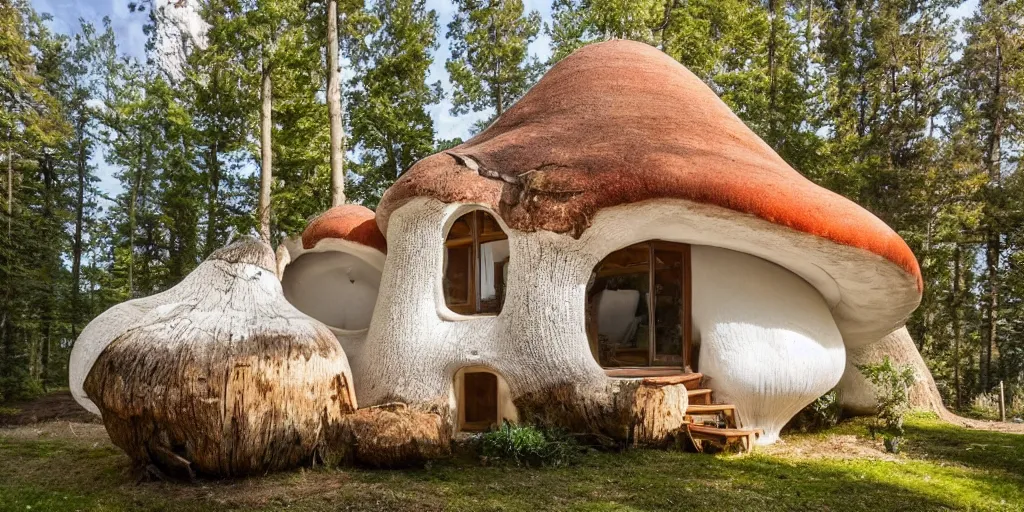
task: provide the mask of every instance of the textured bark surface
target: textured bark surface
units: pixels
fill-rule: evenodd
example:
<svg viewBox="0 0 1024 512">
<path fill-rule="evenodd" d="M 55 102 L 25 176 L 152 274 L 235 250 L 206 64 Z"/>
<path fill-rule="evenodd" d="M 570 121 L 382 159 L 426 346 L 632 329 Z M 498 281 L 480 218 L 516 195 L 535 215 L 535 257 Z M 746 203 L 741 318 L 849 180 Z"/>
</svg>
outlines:
<svg viewBox="0 0 1024 512">
<path fill-rule="evenodd" d="M 108 344 L 85 379 L 84 390 L 101 411 L 110 438 L 140 465 L 152 465 L 164 472 L 178 477 L 195 475 L 232 476 L 259 473 L 306 463 L 326 450 L 326 442 L 342 425 L 342 417 L 357 408 L 348 363 L 337 340 L 325 326 L 299 312 L 286 301 L 274 273 L 274 254 L 267 245 L 247 239 L 215 252 L 180 284 L 163 294 L 159 303 Z"/>
<path fill-rule="evenodd" d="M 334 456 L 346 462 L 377 468 L 389 468 L 421 465 L 429 460 L 445 457 L 451 454 L 452 428 L 447 418 L 448 413 L 446 405 L 414 408 L 402 403 L 391 403 L 378 406 L 364 408 L 344 417 L 341 428 L 337 430 L 330 443 Z"/>
<path fill-rule="evenodd" d="M 927 367 L 907 329 L 903 327 L 884 337 L 874 343 L 848 353 L 846 369 L 838 388 L 840 401 L 846 413 L 854 415 L 870 415 L 876 412 L 875 388 L 863 375 L 857 367 L 859 365 L 880 363 L 887 356 L 896 364 L 911 366 L 914 370 L 915 381 L 910 391 L 910 401 L 913 408 L 935 412 L 945 419 L 950 420 L 955 417 L 945 407 L 932 375 Z"/>
<path fill-rule="evenodd" d="M 604 391 L 596 393 L 591 389 L 582 389 L 569 382 L 518 397 L 515 402 L 521 422 L 565 429 L 574 433 L 587 433 L 611 443 L 638 446 L 666 447 L 672 445 L 678 435 L 685 435 L 685 411 L 688 403 L 687 390 L 683 384 L 663 384 L 651 379 L 610 379 Z"/>
</svg>

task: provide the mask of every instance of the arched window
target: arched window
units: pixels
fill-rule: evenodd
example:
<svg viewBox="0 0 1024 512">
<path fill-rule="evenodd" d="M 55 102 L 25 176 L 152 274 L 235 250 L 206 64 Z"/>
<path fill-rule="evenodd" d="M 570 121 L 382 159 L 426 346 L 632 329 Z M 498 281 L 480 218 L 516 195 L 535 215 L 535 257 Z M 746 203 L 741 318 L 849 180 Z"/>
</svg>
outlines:
<svg viewBox="0 0 1024 512">
<path fill-rule="evenodd" d="M 686 244 L 651 241 L 633 245 L 607 255 L 596 267 L 587 294 L 587 331 L 595 359 L 605 368 L 622 368 L 655 367 L 684 369 L 688 367 L 696 368 L 692 348 L 690 247 Z"/>
<path fill-rule="evenodd" d="M 502 230 L 495 218 L 486 212 L 478 210 L 464 215 L 455 221 L 446 237 L 443 288 L 446 305 L 452 311 L 462 314 L 496 314 L 500 312 L 504 300 L 506 277 L 506 270 L 510 255 L 508 237 Z"/>
</svg>

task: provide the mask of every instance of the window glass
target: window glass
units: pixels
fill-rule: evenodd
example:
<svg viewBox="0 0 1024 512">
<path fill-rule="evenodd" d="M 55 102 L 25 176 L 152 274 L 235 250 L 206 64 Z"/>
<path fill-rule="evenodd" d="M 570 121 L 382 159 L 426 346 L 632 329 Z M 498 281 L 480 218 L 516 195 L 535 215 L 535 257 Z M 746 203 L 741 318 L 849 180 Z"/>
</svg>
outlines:
<svg viewBox="0 0 1024 512">
<path fill-rule="evenodd" d="M 510 255 L 508 238 L 494 217 L 484 211 L 475 211 L 462 216 L 454 222 L 446 240 L 446 255 L 444 289 L 446 303 L 451 310 L 463 314 L 495 314 L 500 312 L 504 300 L 507 280 L 507 267 Z"/>
<path fill-rule="evenodd" d="M 459 312 L 470 312 L 472 306 L 471 285 L 472 270 L 471 272 L 472 244 L 446 247 L 447 256 L 444 277 L 444 288 L 445 300 L 451 310 Z"/>
<path fill-rule="evenodd" d="M 604 367 L 630 367 L 659 366 L 684 367 L 687 338 L 688 317 L 688 245 L 662 242 L 644 242 L 613 252 L 597 265 L 587 292 L 587 321 L 586 330 L 595 359 Z"/>
<path fill-rule="evenodd" d="M 598 340 L 597 359 L 603 367 L 646 366 L 649 354 L 649 318 L 648 311 L 649 271 L 649 247 L 644 243 L 620 250 L 608 256 L 598 267 L 594 285 L 591 289 L 591 313 L 596 320 L 596 333 Z"/>
<path fill-rule="evenodd" d="M 678 249 L 667 250 L 654 248 L 654 291 L 653 295 L 654 311 L 654 365 L 683 366 L 683 323 L 684 279 L 683 252 Z"/>
</svg>

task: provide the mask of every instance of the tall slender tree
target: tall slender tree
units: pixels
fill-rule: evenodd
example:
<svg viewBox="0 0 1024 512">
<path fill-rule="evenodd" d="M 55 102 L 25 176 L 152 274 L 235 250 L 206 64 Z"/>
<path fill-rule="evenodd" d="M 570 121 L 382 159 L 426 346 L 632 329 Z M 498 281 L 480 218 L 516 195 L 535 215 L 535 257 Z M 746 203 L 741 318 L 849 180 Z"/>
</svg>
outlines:
<svg viewBox="0 0 1024 512">
<path fill-rule="evenodd" d="M 327 70 L 328 74 L 327 97 L 330 125 L 330 149 L 331 189 L 332 205 L 336 206 L 345 203 L 344 138 L 343 111 L 340 87 L 340 76 L 338 30 L 338 9 L 337 0 L 327 0 Z"/>
<path fill-rule="evenodd" d="M 445 64 L 453 85 L 451 114 L 464 114 L 470 112 L 493 112 L 494 117 L 499 116 L 529 89 L 539 75 L 542 65 L 528 53 L 529 44 L 537 37 L 541 24 L 540 17 L 536 10 L 525 14 L 522 0 L 457 0 L 455 16 L 448 26 L 451 56 Z"/>
</svg>

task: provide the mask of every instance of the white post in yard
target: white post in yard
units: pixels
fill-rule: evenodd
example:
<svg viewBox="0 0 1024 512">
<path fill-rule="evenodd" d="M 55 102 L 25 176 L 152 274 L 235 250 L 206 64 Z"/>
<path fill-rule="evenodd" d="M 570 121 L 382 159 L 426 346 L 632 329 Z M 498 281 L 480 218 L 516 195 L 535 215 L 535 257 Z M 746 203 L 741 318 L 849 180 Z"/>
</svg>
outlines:
<svg viewBox="0 0 1024 512">
<path fill-rule="evenodd" d="M 1006 422 L 1005 405 L 1004 383 L 1001 379 L 1000 384 L 1000 397 L 999 404 L 1000 422 Z"/>
</svg>

